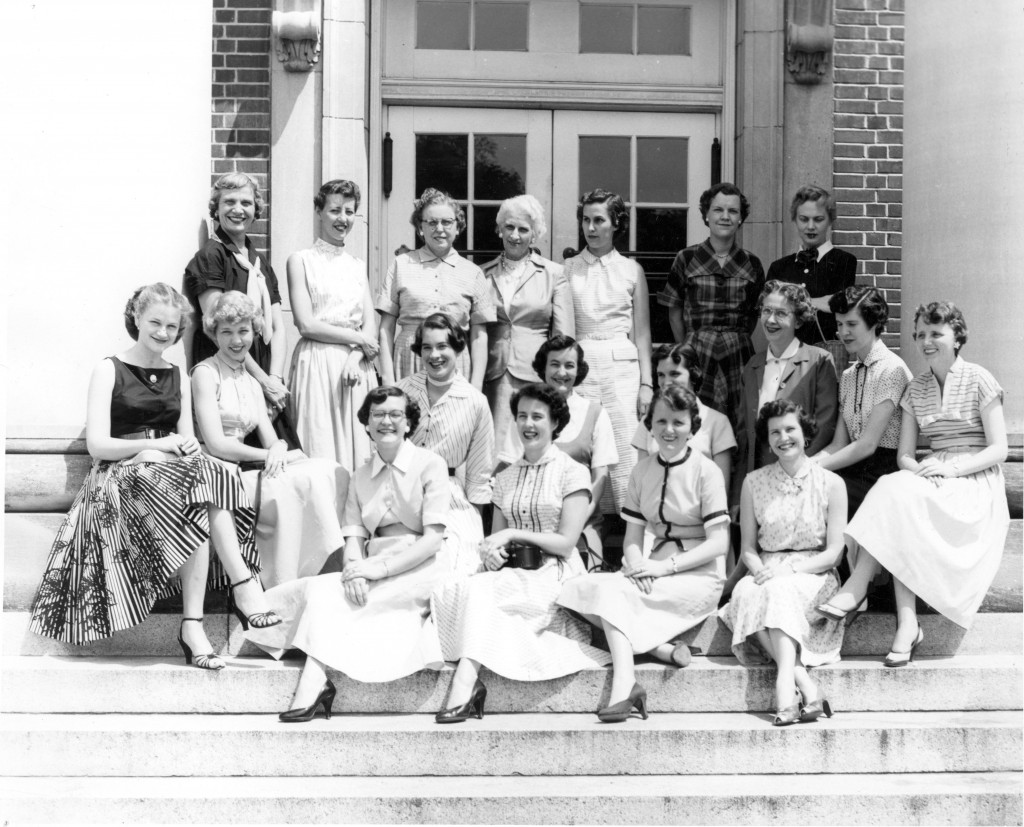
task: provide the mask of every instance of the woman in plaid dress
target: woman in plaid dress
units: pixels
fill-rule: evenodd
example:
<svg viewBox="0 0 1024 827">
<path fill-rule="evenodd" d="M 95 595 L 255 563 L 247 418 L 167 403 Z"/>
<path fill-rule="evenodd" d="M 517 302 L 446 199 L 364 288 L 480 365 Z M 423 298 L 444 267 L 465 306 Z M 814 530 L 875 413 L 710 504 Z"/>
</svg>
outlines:
<svg viewBox="0 0 1024 827">
<path fill-rule="evenodd" d="M 750 213 L 749 201 L 736 186 L 730 183 L 720 183 L 705 191 L 700 198 L 701 215 L 710 232 L 708 239 L 677 254 L 665 287 L 658 297 L 659 303 L 669 308 L 670 321 L 676 342 L 689 344 L 697 351 L 704 377 L 699 396 L 705 404 L 728 415 L 732 425 L 736 426 L 735 412 L 739 407 L 742 368 L 754 352 L 751 335 L 757 321 L 757 300 L 765 284 L 765 274 L 760 260 L 736 244 L 736 234 Z"/>
</svg>

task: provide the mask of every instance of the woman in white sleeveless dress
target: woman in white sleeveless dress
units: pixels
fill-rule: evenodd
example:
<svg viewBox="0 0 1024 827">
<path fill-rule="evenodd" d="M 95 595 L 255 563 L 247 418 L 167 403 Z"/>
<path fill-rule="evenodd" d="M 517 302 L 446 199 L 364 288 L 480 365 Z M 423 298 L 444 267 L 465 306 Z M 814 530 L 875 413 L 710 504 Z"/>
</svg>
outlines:
<svg viewBox="0 0 1024 827">
<path fill-rule="evenodd" d="M 372 363 L 378 352 L 376 319 L 367 279 L 365 262 L 352 256 L 344 247 L 361 200 L 358 185 L 341 179 L 324 183 L 314 200 L 319 223 L 319 237 L 313 247 L 292 254 L 287 261 L 288 288 L 295 323 L 301 336 L 293 355 L 290 376 L 290 413 L 303 448 L 309 456 L 334 460 L 351 472 L 370 458 L 370 443 L 364 429 L 356 422 L 356 413 L 369 391 L 379 384 Z"/>
</svg>

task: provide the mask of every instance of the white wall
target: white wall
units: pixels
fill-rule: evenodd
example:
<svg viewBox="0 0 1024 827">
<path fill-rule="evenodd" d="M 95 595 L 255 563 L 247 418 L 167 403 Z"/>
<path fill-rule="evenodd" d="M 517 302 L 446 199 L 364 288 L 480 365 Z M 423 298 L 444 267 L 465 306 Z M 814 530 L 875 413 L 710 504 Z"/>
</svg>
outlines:
<svg viewBox="0 0 1024 827">
<path fill-rule="evenodd" d="M 1007 391 L 1005 406 L 1008 431 L 1018 437 L 1024 430 L 1024 329 L 1019 312 L 1024 305 L 1024 275 L 1021 263 L 1021 240 L 1024 229 L 1024 48 L 1024 13 L 1019 2 L 999 0 L 965 4 L 956 0 L 911 0 L 906 4 L 904 152 L 904 213 L 901 344 L 905 360 L 916 373 L 924 367 L 911 338 L 914 307 L 932 300 L 954 300 L 964 312 L 970 335 L 963 357 L 989 368 Z"/>
<path fill-rule="evenodd" d="M 4 300 L 7 311 L 7 438 L 76 437 L 83 434 L 88 379 L 95 362 L 132 344 L 120 320 L 124 305 L 135 287 L 160 280 L 179 288 L 184 266 L 196 250 L 210 184 L 211 0 L 9 0 L 4 5 L 5 33 L 4 184 L 7 213 L 1 231 L 5 237 Z M 171 349 L 171 359 L 183 365 L 181 345 Z"/>
</svg>

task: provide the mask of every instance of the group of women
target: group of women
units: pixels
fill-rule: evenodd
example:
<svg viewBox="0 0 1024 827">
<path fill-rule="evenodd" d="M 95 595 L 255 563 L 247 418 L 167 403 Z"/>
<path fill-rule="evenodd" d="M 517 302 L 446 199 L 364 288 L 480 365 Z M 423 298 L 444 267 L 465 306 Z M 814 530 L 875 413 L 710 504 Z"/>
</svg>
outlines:
<svg viewBox="0 0 1024 827">
<path fill-rule="evenodd" d="M 94 465 L 58 534 L 33 610 L 34 631 L 80 645 L 141 623 L 157 598 L 181 589 L 184 610 L 179 639 L 187 662 L 214 671 L 225 667 L 202 631 L 205 586 L 230 585 L 234 610 L 252 640 L 275 657 L 297 648 L 307 655 L 286 722 L 329 716 L 336 693 L 328 668 L 374 683 L 457 662 L 441 724 L 484 716 L 483 666 L 512 680 L 544 680 L 611 663 L 614 677 L 600 720 L 614 723 L 647 712 L 646 690 L 634 680 L 637 653 L 684 668 L 691 651 L 681 636 L 718 611 L 740 663 L 776 662 L 777 726 L 833 714 L 807 670 L 838 660 L 844 632 L 882 568 L 893 577 L 899 625 L 886 666 L 907 665 L 924 638 L 915 612 L 918 597 L 955 622 L 969 624 L 996 572 L 1009 521 L 1001 468 L 1007 452 L 1001 389 L 989 372 L 960 358 L 967 325 L 955 304 L 937 301 L 914 311 L 915 339 L 929 368 L 916 379 L 882 340 L 889 309 L 880 290 L 852 285 L 857 260 L 829 243 L 836 209 L 828 192 L 802 187 L 791 206 L 802 249 L 764 269 L 735 239 L 751 205 L 731 183 L 713 186 L 700 199 L 709 239 L 678 254 L 663 294 L 677 344 L 651 349 L 644 270 L 614 248 L 628 228 L 629 212 L 620 195 L 597 189 L 581 197 L 577 216 L 586 246 L 561 266 L 541 257 L 535 246 L 546 230 L 542 207 L 528 194 L 506 200 L 496 216 L 503 254 L 481 270 L 452 246 L 466 224 L 463 208 L 442 191 L 426 189 L 410 217 L 423 246 L 397 256 L 373 296 L 364 264 L 344 249 L 361 200 L 352 181 L 328 181 L 314 198 L 320 238 L 287 260 L 289 296 L 300 337 L 284 382 L 285 334 L 277 276 L 247 235 L 264 206 L 256 183 L 240 173 L 218 179 L 208 205 L 217 229 L 185 269 L 184 295 L 162 283 L 137 289 L 123 314 L 134 345 L 97 365 L 90 382 L 86 437 Z M 602 564 L 602 514 L 620 513 L 625 525 L 621 569 Z M 184 337 L 191 383 L 164 355 Z M 731 523 L 740 526 L 738 561 L 727 571 Z M 768 348 L 755 354 L 751 337 L 759 320 Z M 836 569 L 846 551 L 852 574 L 841 588 Z M 839 371 L 830 352 L 839 345 L 853 364 Z M 923 433 L 932 449 L 919 460 L 916 442 Z"/>
</svg>

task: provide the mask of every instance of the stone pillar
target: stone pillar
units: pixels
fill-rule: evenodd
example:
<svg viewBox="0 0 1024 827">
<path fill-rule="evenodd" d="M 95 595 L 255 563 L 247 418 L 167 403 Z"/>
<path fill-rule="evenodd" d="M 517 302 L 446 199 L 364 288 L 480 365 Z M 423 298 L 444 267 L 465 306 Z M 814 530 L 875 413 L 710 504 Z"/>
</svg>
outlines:
<svg viewBox="0 0 1024 827">
<path fill-rule="evenodd" d="M 369 74 L 367 60 L 368 46 L 367 0 L 324 0 L 324 42 L 325 46 L 322 129 L 322 161 L 323 179 L 346 178 L 358 184 L 362 193 L 361 216 L 368 215 L 368 136 L 367 91 Z M 367 227 L 364 219 L 352 229 L 347 243 L 353 255 L 367 259 Z"/>
<path fill-rule="evenodd" d="M 752 212 L 742 230 L 741 245 L 762 259 L 765 266 L 779 255 L 783 216 L 782 205 L 784 129 L 784 0 L 741 0 L 737 5 L 737 55 L 736 182 L 752 203 Z"/>
<path fill-rule="evenodd" d="M 1019 316 L 1024 303 L 1024 279 L 1021 274 L 1020 234 L 1024 223 L 1024 148 L 1019 131 L 1024 121 L 1024 49 L 1024 20 L 1018 3 L 1001 0 L 964 6 L 954 0 L 908 0 L 906 7 L 904 142 L 903 324 L 901 328 L 902 355 L 915 373 L 924 368 L 912 338 L 912 312 L 919 303 L 946 299 L 955 301 L 963 310 L 969 327 L 969 341 L 963 356 L 990 369 L 1006 390 L 1005 409 L 1011 444 L 1020 445 L 1024 422 L 1024 329 Z"/>
</svg>

